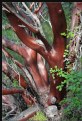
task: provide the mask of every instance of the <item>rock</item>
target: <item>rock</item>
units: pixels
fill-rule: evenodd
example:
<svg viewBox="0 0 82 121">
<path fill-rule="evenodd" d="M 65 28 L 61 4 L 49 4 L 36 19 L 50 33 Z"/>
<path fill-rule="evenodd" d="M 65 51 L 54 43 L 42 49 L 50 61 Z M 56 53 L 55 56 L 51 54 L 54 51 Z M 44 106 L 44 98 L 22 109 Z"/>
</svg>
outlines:
<svg viewBox="0 0 82 121">
<path fill-rule="evenodd" d="M 53 106 L 48 106 L 45 110 L 46 115 L 50 118 L 52 118 L 57 115 L 58 115 L 58 113 L 57 106 L 51 105 Z"/>
</svg>

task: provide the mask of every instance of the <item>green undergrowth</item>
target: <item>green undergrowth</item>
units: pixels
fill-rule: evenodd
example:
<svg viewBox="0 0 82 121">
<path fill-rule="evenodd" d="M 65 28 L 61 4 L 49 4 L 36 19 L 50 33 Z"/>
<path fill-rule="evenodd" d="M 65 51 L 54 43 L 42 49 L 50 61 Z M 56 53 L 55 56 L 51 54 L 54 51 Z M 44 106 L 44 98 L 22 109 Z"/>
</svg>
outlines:
<svg viewBox="0 0 82 121">
<path fill-rule="evenodd" d="M 63 99 L 60 103 L 60 105 L 64 107 L 62 118 L 62 121 L 82 121 L 82 70 L 81 66 L 78 70 L 73 70 L 72 66 L 70 66 L 70 61 L 67 60 L 66 62 L 66 66 L 69 71 L 65 72 L 67 71 L 62 70 L 62 68 L 58 68 L 56 65 L 55 67 L 50 69 L 50 72 L 53 78 L 54 81 L 56 77 L 55 76 L 57 75 L 62 78 L 63 76 L 64 80 L 65 81 L 60 82 L 62 83 L 60 84 L 56 87 L 59 91 L 62 91 L 62 88 L 66 85 L 67 94 L 66 98 Z M 67 52 L 65 49 L 64 57 L 67 58 L 68 55 L 70 54 L 68 50 Z M 82 57 L 80 58 L 79 59 L 79 60 L 82 66 Z"/>
<path fill-rule="evenodd" d="M 40 111 L 35 114 L 37 115 L 34 115 L 31 119 L 30 117 L 29 121 L 47 121 L 48 120 L 46 116 Z"/>
</svg>

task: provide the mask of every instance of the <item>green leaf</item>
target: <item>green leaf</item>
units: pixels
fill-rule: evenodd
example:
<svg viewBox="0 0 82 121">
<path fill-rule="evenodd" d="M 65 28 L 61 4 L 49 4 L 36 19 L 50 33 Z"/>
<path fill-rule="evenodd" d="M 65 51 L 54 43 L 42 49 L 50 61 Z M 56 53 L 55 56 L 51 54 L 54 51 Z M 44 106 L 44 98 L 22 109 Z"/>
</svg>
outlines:
<svg viewBox="0 0 82 121">
<path fill-rule="evenodd" d="M 63 36 L 66 36 L 66 33 L 64 32 L 60 34 Z"/>
<path fill-rule="evenodd" d="M 12 82 L 13 87 L 19 87 L 19 82 L 18 81 L 14 79 L 13 84 Z"/>
</svg>

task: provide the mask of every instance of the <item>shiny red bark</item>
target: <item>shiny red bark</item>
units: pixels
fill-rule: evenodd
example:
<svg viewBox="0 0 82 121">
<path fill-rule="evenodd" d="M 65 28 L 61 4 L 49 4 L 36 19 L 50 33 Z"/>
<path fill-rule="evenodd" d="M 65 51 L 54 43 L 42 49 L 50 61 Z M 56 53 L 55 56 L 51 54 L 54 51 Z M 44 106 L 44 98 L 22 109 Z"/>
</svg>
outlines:
<svg viewBox="0 0 82 121">
<path fill-rule="evenodd" d="M 13 89 L 2 89 L 2 95 L 6 95 L 18 93 L 23 93 L 24 91 L 25 90 Z"/>
<path fill-rule="evenodd" d="M 66 32 L 66 22 L 64 12 L 62 8 L 61 2 L 57 2 L 55 3 L 49 2 L 51 3 L 47 3 L 49 14 L 52 26 L 53 33 L 54 37 L 52 47 L 50 46 L 48 49 L 48 44 L 44 38 L 39 33 L 38 35 L 38 31 L 36 31 L 36 36 L 37 34 L 39 38 L 42 39 L 43 42 L 46 47 L 37 43 L 35 38 L 29 35 L 25 32 L 24 28 L 23 28 L 18 25 L 22 24 L 26 25 L 17 15 L 16 13 L 12 11 L 12 8 L 8 8 L 10 11 L 10 13 L 6 12 L 6 14 L 10 22 L 13 27 L 15 32 L 21 41 L 27 46 L 35 51 L 43 56 L 48 63 L 50 67 L 58 66 L 58 68 L 62 68 L 64 71 L 64 60 L 63 56 L 65 48 L 66 42 L 66 38 L 62 36 L 61 35 L 62 32 Z M 35 52 L 34 53 L 31 49 L 32 53 L 31 54 L 35 61 L 33 61 L 33 59 L 29 61 L 31 63 L 29 67 L 30 71 L 32 74 L 37 83 L 36 83 L 38 88 L 41 89 L 41 87 L 44 93 L 47 88 L 48 90 L 48 87 L 44 80 L 42 79 L 41 78 L 41 77 L 43 74 L 41 71 L 39 75 L 38 72 L 36 56 Z M 49 100 L 53 97 L 55 97 L 57 98 L 57 102 L 61 101 L 65 95 L 65 87 L 60 93 L 56 88 L 56 86 L 60 84 L 63 80 L 63 79 L 57 76 L 56 77 L 54 81 L 53 80 L 51 76 L 50 81 L 50 90 L 48 104 L 51 104 L 51 100 Z M 33 29 L 31 27 L 27 26 L 25 26 L 29 29 L 33 32 Z M 48 82 L 48 80 L 45 81 Z M 43 78 L 45 78 L 44 76 Z M 35 34 L 35 31 L 34 32 Z M 40 38 L 39 36 L 40 35 Z M 44 72 L 45 74 L 45 71 Z"/>
</svg>

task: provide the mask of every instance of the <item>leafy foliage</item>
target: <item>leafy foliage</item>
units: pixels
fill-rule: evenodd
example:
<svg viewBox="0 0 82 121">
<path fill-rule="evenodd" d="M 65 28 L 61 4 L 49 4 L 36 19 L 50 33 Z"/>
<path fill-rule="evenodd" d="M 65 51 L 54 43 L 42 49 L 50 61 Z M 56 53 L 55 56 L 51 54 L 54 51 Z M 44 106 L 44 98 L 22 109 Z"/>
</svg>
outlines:
<svg viewBox="0 0 82 121">
<path fill-rule="evenodd" d="M 45 117 L 43 113 L 40 111 L 38 112 L 37 113 L 34 117 L 29 120 L 30 121 L 47 121 L 47 117 Z"/>
<path fill-rule="evenodd" d="M 18 88 L 20 88 L 19 83 L 18 81 L 14 79 L 13 84 L 12 82 L 13 87 Z"/>
<path fill-rule="evenodd" d="M 61 84 L 56 87 L 60 92 L 65 84 L 66 86 L 67 84 L 66 90 L 67 88 L 67 97 L 63 99 L 60 103 L 64 108 L 63 113 L 62 121 L 64 120 L 65 121 L 81 121 L 82 119 L 82 113 L 81 115 L 82 109 L 82 85 L 81 87 L 82 83 L 82 69 L 81 67 L 78 69 L 76 69 L 72 68 L 72 64 L 75 62 L 73 62 L 71 65 L 70 60 L 69 58 L 70 54 L 69 48 L 70 46 L 73 38 L 74 41 L 75 33 L 74 31 L 74 33 L 69 30 L 68 29 L 67 34 L 65 32 L 61 33 L 61 35 L 67 37 L 65 38 L 70 39 L 70 41 L 68 45 L 67 45 L 63 56 L 65 59 L 67 71 L 66 73 L 63 69 L 62 71 L 62 68 L 58 68 L 56 65 L 55 67 L 50 69 L 50 73 L 52 74 L 53 79 L 55 79 L 55 75 L 58 75 L 59 77 L 63 77 L 64 79 L 63 83 L 62 81 Z M 80 67 L 82 64 L 82 57 L 79 56 L 78 61 L 79 59 L 78 64 L 80 64 Z"/>
<path fill-rule="evenodd" d="M 64 115 L 62 120 L 71 121 L 81 121 L 82 119 L 81 110 L 82 112 L 82 97 L 81 99 L 82 95 L 82 85 L 81 87 L 82 83 L 82 70 L 76 70 L 76 71 L 71 68 L 73 67 L 70 67 L 70 72 L 66 72 L 62 70 L 62 68 L 59 69 L 56 65 L 55 67 L 50 69 L 50 73 L 52 74 L 53 79 L 55 79 L 55 77 L 56 73 L 59 77 L 63 77 L 64 79 L 63 83 L 62 81 L 61 84 L 56 87 L 60 92 L 65 84 L 66 86 L 67 84 L 67 97 L 63 99 L 60 103 L 63 107 L 64 105 L 64 109 L 63 114 Z M 70 63 L 69 60 L 68 62 Z M 68 63 L 67 66 L 69 65 Z"/>
<path fill-rule="evenodd" d="M 65 32 L 61 33 L 61 35 L 66 37 L 67 38 L 73 38 L 74 37 L 74 33 L 70 31 L 68 31 L 67 35 Z"/>
</svg>

